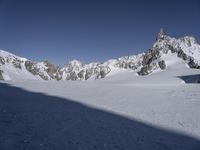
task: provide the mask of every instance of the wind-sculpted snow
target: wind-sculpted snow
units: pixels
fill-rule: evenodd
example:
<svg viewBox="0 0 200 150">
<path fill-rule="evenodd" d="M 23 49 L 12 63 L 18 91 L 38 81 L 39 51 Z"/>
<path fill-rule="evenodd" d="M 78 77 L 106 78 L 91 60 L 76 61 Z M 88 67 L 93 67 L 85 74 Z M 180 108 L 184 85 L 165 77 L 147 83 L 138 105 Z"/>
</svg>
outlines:
<svg viewBox="0 0 200 150">
<path fill-rule="evenodd" d="M 8 80 L 23 79 L 31 79 L 54 80 L 80 80 L 97 79 L 101 79 L 118 72 L 121 70 L 125 70 L 134 72 L 140 75 L 148 75 L 162 70 L 166 70 L 170 66 L 165 62 L 170 60 L 168 59 L 166 60 L 165 58 L 170 58 L 165 55 L 171 56 L 171 54 L 177 55 L 171 61 L 175 62 L 181 60 L 191 68 L 196 69 L 200 69 L 200 45 L 198 45 L 196 39 L 193 37 L 186 36 L 182 38 L 177 39 L 166 35 L 162 28 L 156 38 L 155 42 L 151 48 L 145 52 L 140 54 L 128 56 L 124 56 L 117 59 L 111 59 L 103 63 L 94 62 L 87 64 L 77 60 L 70 61 L 66 65 L 62 67 L 58 67 L 47 61 L 35 62 L 29 60 L 24 58 L 19 57 L 15 55 L 2 50 L 0 52 L 0 79 Z"/>
</svg>

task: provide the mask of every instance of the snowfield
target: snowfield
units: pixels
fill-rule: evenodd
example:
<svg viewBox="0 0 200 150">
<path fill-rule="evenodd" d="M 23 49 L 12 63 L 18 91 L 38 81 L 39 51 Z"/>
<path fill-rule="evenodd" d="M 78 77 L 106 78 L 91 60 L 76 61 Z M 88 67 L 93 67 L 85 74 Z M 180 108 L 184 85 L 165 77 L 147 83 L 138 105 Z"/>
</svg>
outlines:
<svg viewBox="0 0 200 150">
<path fill-rule="evenodd" d="M 200 64 L 200 46 L 194 37 L 186 37 L 177 39 L 164 35 L 163 30 L 161 29 L 152 48 L 146 52 L 136 55 L 123 57 L 109 60 L 103 63 L 95 63 L 85 64 L 77 60 L 71 61 L 66 65 L 60 68 L 46 61 L 34 62 L 7 52 L 0 49 L 0 150 L 200 150 L 200 83 Z"/>
<path fill-rule="evenodd" d="M 129 70 L 122 70 L 116 73 L 116 70 L 106 78 L 99 80 L 77 81 L 40 81 L 34 80 L 2 81 L 0 85 L 0 150 L 34 149 L 38 149 L 56 150 L 60 149 L 75 150 L 91 150 L 95 149 L 106 150 L 200 150 L 200 84 L 191 83 L 198 79 L 200 72 L 198 69 L 191 69 L 179 59 L 174 59 L 175 61 L 167 56 L 165 60 L 169 67 L 163 71 L 159 71 L 147 76 L 139 76 Z"/>
</svg>

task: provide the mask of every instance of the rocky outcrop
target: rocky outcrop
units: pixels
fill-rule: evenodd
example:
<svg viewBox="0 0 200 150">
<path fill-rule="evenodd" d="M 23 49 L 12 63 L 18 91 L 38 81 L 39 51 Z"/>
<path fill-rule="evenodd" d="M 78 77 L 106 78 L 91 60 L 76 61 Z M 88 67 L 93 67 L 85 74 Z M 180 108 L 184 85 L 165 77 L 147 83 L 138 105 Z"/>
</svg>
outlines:
<svg viewBox="0 0 200 150">
<path fill-rule="evenodd" d="M 165 70 L 166 69 L 166 65 L 164 60 L 160 61 L 159 60 L 158 64 L 161 70 Z"/>
<path fill-rule="evenodd" d="M 34 75 L 38 75 L 39 76 L 44 80 L 49 80 L 49 77 L 42 72 L 41 72 L 39 67 L 37 67 L 37 63 L 34 63 L 30 61 L 26 61 L 25 64 L 26 69 Z"/>
<path fill-rule="evenodd" d="M 3 65 L 5 64 L 5 59 L 4 58 L 0 56 L 0 64 Z"/>
<path fill-rule="evenodd" d="M 153 71 L 158 69 L 159 67 L 157 63 L 155 62 L 152 63 L 144 66 L 140 69 L 141 70 L 137 72 L 139 76 L 140 74 L 142 76 L 151 74 Z"/>
<path fill-rule="evenodd" d="M 1 69 L 0 71 L 0 80 L 4 80 L 3 75 L 3 71 Z"/>
<path fill-rule="evenodd" d="M 196 69 L 200 69 L 200 65 L 197 64 L 191 56 L 188 63 L 188 64 L 190 67 L 191 68 Z"/>
<path fill-rule="evenodd" d="M 95 69 L 96 77 L 95 79 L 99 79 L 107 77 L 105 76 L 112 70 L 107 66 L 97 66 L 96 71 Z"/>
<path fill-rule="evenodd" d="M 183 59 L 184 60 L 188 60 L 189 57 L 185 54 L 183 50 L 180 49 L 177 53 L 177 55 L 178 57 Z"/>
<path fill-rule="evenodd" d="M 64 78 L 64 80 L 87 80 L 91 77 L 94 76 L 96 80 L 97 79 L 103 78 L 112 70 L 106 65 L 98 63 L 86 64 L 76 60 L 72 60 L 74 61 L 69 62 L 66 66 L 59 70 Z"/>
<path fill-rule="evenodd" d="M 26 61 L 25 64 L 26 69 L 34 75 L 38 75 L 39 69 L 38 70 L 35 66 L 34 68 L 34 64 L 30 61 Z"/>
<path fill-rule="evenodd" d="M 157 66 L 152 64 L 158 63 L 159 68 L 163 70 L 167 67 L 164 61 L 160 61 L 162 55 L 167 54 L 170 52 L 173 53 L 177 54 L 177 58 L 178 57 L 185 61 L 190 67 L 191 68 L 200 69 L 200 45 L 198 45 L 195 38 L 186 36 L 186 37 L 178 39 L 172 38 L 164 34 L 164 33 L 163 29 L 161 29 L 156 38 L 156 40 L 151 49 L 150 49 L 145 53 L 143 58 L 141 70 L 138 71 L 138 74 L 141 75 L 147 75 L 154 71 L 152 66 Z"/>
<path fill-rule="evenodd" d="M 22 68 L 21 64 L 25 61 L 23 61 L 17 58 L 14 58 L 12 62 L 12 63 L 16 68 L 21 69 L 22 69 Z"/>
<path fill-rule="evenodd" d="M 61 80 L 61 76 L 59 71 L 60 69 L 60 68 L 50 63 L 49 61 L 45 60 L 44 63 L 45 67 L 46 65 L 46 70 L 45 70 L 49 76 L 53 79 L 57 80 Z"/>
<path fill-rule="evenodd" d="M 147 66 L 142 67 L 140 71 L 139 70 L 138 75 L 142 76 L 147 75 L 150 73 L 151 73 L 152 67 L 149 65 L 145 65 Z"/>
</svg>

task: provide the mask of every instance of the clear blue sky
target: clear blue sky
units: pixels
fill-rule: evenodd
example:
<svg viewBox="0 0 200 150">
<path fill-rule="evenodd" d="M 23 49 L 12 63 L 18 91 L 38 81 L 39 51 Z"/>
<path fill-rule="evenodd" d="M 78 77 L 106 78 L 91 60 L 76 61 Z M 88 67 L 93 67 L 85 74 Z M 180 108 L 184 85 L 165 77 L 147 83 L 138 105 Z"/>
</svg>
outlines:
<svg viewBox="0 0 200 150">
<path fill-rule="evenodd" d="M 200 0 L 70 0 L 0 0 L 0 48 L 14 53 L 21 56 L 26 57 L 32 60 L 40 60 L 47 59 L 56 64 L 63 64 L 68 61 L 74 59 L 78 59 L 85 62 L 96 61 L 104 61 L 111 58 L 116 58 L 124 55 L 135 54 L 141 52 L 150 48 L 160 27 L 164 28 L 167 34 L 176 37 L 180 37 L 186 35 L 193 35 L 199 39 L 200 39 Z"/>
</svg>

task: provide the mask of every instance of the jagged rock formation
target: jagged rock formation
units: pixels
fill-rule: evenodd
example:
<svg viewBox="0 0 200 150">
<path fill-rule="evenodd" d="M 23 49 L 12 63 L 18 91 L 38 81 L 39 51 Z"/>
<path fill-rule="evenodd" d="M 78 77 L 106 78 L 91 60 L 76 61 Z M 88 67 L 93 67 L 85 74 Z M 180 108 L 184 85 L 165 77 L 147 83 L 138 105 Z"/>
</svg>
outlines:
<svg viewBox="0 0 200 150">
<path fill-rule="evenodd" d="M 59 67 L 55 66 L 46 60 L 38 63 L 35 63 L 28 60 L 29 61 L 25 61 L 25 66 L 28 71 L 35 75 L 37 75 L 41 77 L 41 78 L 45 80 L 49 80 L 53 79 L 56 80 L 60 80 L 61 78 L 59 70 Z"/>
<path fill-rule="evenodd" d="M 161 69 L 164 70 L 166 69 L 166 65 L 164 60 L 160 61 L 159 60 L 158 64 Z"/>
<path fill-rule="evenodd" d="M 172 38 L 164 34 L 164 33 L 163 29 L 161 29 L 152 48 L 145 53 L 143 61 L 143 66 L 139 72 L 137 73 L 140 75 L 148 75 L 148 74 L 153 72 L 153 70 L 157 69 L 157 66 L 159 66 L 159 68 L 163 70 L 167 67 L 164 61 L 165 60 L 160 60 L 162 55 L 164 54 L 168 54 L 169 52 L 174 53 L 176 53 L 178 57 L 182 59 L 187 62 L 188 65 L 192 68 L 199 69 L 200 67 L 200 55 L 200 47 L 197 43 L 195 38 L 186 36 L 186 37 L 178 39 Z"/>
<path fill-rule="evenodd" d="M 3 72 L 2 69 L 1 71 L 0 69 L 0 80 L 4 80 L 3 75 L 2 76 Z"/>
<path fill-rule="evenodd" d="M 103 63 L 93 62 L 95 63 L 85 64 L 77 60 L 70 61 L 63 67 L 58 67 L 47 61 L 38 62 L 34 62 L 24 58 L 19 57 L 13 54 L 0 50 L 0 80 L 7 80 L 12 79 L 16 77 L 20 79 L 25 77 L 33 79 L 52 80 L 87 80 L 91 78 L 95 79 L 99 79 L 104 78 L 111 72 L 116 69 L 128 69 L 138 73 L 138 75 L 147 75 L 152 73 L 158 70 L 164 70 L 168 67 L 165 61 L 164 56 L 166 57 L 168 54 L 172 53 L 177 56 L 177 59 L 181 59 L 187 63 L 190 68 L 200 69 L 200 45 L 198 45 L 195 38 L 187 36 L 179 39 L 174 38 L 167 36 L 162 28 L 161 28 L 156 38 L 155 42 L 151 48 L 145 52 L 137 55 L 127 56 L 122 57 L 117 59 L 112 59 L 107 61 Z"/>
<path fill-rule="evenodd" d="M 62 79 L 65 80 L 86 80 L 93 76 L 97 79 L 103 78 L 112 70 L 107 66 L 99 63 L 95 63 L 85 64 L 79 61 L 75 60 L 71 61 L 66 65 L 60 71 L 62 74 Z"/>
</svg>

